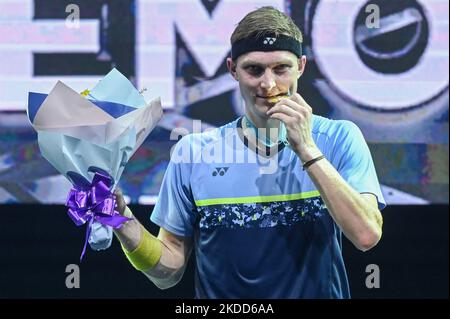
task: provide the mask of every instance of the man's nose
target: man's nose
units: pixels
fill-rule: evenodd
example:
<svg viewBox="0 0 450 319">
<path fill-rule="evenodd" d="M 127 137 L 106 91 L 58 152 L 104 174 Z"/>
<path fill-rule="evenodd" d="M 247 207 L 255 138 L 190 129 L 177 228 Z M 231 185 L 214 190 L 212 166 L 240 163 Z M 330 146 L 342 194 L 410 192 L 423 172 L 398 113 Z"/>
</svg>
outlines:
<svg viewBox="0 0 450 319">
<path fill-rule="evenodd" d="M 276 86 L 276 84 L 274 76 L 270 70 L 268 70 L 262 75 L 261 80 L 261 88 L 265 90 L 269 90 Z"/>
</svg>

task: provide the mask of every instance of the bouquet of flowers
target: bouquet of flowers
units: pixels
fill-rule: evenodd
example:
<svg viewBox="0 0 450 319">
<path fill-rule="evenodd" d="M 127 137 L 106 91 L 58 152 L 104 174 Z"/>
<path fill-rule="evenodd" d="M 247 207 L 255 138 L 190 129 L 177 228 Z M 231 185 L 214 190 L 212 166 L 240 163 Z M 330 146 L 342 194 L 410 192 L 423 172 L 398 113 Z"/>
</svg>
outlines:
<svg viewBox="0 0 450 319">
<path fill-rule="evenodd" d="M 162 115 L 161 103 L 159 98 L 147 103 L 144 98 L 128 79 L 114 68 L 92 90 L 86 90 L 80 94 L 59 81 L 56 84 L 49 94 L 29 92 L 27 114 L 33 128 L 37 131 L 39 147 L 42 155 L 62 174 L 72 183 L 73 187 L 69 192 L 67 202 L 69 216 L 77 226 L 87 224 L 86 238 L 80 260 L 84 257 L 87 241 L 94 250 L 106 249 L 110 246 L 112 239 L 112 228 L 118 228 L 129 219 L 122 216 L 115 210 L 115 200 L 113 191 L 119 180 L 128 161 L 159 121 Z"/>
</svg>

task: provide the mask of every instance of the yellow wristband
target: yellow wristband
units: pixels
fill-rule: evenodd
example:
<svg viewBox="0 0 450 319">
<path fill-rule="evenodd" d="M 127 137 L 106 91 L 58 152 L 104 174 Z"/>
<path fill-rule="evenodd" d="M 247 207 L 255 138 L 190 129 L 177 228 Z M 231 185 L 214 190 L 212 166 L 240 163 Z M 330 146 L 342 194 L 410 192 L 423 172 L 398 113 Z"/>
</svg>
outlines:
<svg viewBox="0 0 450 319">
<path fill-rule="evenodd" d="M 162 244 L 157 238 L 153 236 L 146 230 L 142 227 L 141 239 L 137 248 L 131 252 L 127 251 L 122 245 L 122 249 L 130 262 L 137 270 L 141 271 L 145 271 L 154 267 L 158 262 L 161 256 L 162 250 Z"/>
<path fill-rule="evenodd" d="M 124 211 L 123 216 L 130 218 L 133 218 L 133 215 L 131 211 L 128 206 L 126 206 Z"/>
</svg>

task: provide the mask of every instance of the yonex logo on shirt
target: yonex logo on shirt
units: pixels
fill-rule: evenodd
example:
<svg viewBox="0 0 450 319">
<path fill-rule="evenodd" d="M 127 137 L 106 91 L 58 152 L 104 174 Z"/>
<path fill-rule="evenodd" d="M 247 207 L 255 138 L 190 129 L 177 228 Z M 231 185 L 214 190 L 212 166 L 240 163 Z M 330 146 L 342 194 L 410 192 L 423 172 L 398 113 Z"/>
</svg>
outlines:
<svg viewBox="0 0 450 319">
<path fill-rule="evenodd" d="M 218 176 L 216 175 L 224 176 L 227 171 L 229 167 L 216 167 L 213 173 L 212 172 L 212 176 Z"/>
</svg>

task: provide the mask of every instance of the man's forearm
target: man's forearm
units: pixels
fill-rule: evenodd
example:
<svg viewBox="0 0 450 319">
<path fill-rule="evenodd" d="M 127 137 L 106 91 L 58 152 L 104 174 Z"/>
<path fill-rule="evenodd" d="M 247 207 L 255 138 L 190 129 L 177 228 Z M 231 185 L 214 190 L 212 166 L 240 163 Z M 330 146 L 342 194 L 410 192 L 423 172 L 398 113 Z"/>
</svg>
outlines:
<svg viewBox="0 0 450 319">
<path fill-rule="evenodd" d="M 121 243 L 128 258 L 135 268 L 141 271 L 157 286 L 162 289 L 170 287 L 176 284 L 180 279 L 183 271 L 174 260 L 171 250 L 162 242 L 156 237 L 149 233 L 132 214 L 130 210 L 127 208 L 124 215 L 133 219 L 118 229 L 115 229 L 114 232 Z M 160 252 L 159 258 L 156 257 L 158 248 Z M 157 261 L 151 261 L 157 259 Z M 138 260 L 133 260 L 133 258 Z"/>
<path fill-rule="evenodd" d="M 114 232 L 124 248 L 128 251 L 134 251 L 138 246 L 140 242 L 142 233 L 142 229 L 143 227 L 137 219 L 132 215 L 131 210 L 127 207 L 124 213 L 124 217 L 125 216 L 132 219 L 123 225 L 118 229 L 114 229 Z"/>
<path fill-rule="evenodd" d="M 360 194 L 351 187 L 340 175 L 328 160 L 322 159 L 309 167 L 307 171 L 311 179 L 318 189 L 322 197 L 334 220 L 349 239 L 361 250 L 367 250 L 374 246 L 379 240 L 381 236 L 382 218 L 378 208 L 373 205 Z M 319 155 L 315 153 L 314 157 Z"/>
</svg>

